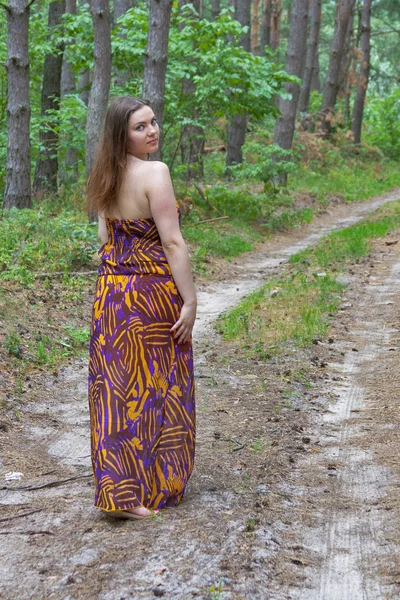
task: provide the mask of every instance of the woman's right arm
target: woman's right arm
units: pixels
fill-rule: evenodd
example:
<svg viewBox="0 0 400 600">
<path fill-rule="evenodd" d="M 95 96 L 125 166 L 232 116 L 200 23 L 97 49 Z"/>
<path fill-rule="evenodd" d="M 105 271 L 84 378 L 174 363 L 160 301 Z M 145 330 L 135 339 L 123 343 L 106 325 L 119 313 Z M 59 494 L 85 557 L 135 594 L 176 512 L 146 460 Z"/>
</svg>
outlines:
<svg viewBox="0 0 400 600">
<path fill-rule="evenodd" d="M 103 244 L 107 242 L 108 238 L 108 234 L 107 229 L 106 222 L 101 212 L 98 215 L 99 226 L 98 227 L 98 236 L 101 241 Z"/>
<path fill-rule="evenodd" d="M 157 228 L 166 257 L 170 266 L 173 278 L 184 303 L 179 320 L 174 325 L 171 330 L 179 343 L 184 343 L 190 338 L 194 324 L 196 315 L 197 301 L 188 252 L 180 230 L 178 214 L 176 209 L 175 196 L 169 171 L 168 166 L 161 162 L 152 162 L 151 167 L 151 176 L 146 190 L 150 205 L 150 209 Z"/>
</svg>

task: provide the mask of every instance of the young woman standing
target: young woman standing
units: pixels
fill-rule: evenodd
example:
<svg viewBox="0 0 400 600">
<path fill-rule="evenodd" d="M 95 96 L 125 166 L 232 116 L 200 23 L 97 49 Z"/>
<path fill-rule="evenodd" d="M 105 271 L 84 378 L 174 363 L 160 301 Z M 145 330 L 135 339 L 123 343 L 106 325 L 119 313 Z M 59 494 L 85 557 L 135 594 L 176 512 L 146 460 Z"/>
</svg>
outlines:
<svg viewBox="0 0 400 600">
<path fill-rule="evenodd" d="M 180 211 L 175 199 L 168 167 L 162 162 L 148 160 L 150 153 L 158 149 L 159 126 L 149 102 L 138 98 L 125 97 L 114 100 L 108 110 L 96 160 L 88 181 L 88 203 L 99 214 L 99 236 L 103 244 L 98 253 L 101 258 L 94 298 L 91 326 L 88 387 L 91 430 L 91 454 L 95 485 L 95 506 L 111 515 L 132 518 L 148 518 L 160 509 L 176 506 L 183 497 L 193 466 L 195 447 L 195 413 L 192 338 L 197 302 L 187 250 L 180 231 Z"/>
</svg>

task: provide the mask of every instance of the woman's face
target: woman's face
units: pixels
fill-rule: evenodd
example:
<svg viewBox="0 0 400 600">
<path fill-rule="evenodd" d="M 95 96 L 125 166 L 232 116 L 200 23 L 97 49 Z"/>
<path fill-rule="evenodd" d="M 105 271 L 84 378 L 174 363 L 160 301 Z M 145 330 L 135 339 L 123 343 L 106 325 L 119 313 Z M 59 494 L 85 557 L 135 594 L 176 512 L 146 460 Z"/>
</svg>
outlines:
<svg viewBox="0 0 400 600">
<path fill-rule="evenodd" d="M 128 130 L 127 149 L 129 153 L 144 160 L 147 159 L 147 154 L 157 150 L 159 142 L 159 127 L 153 111 L 149 106 L 145 106 L 132 113 L 128 121 Z"/>
</svg>

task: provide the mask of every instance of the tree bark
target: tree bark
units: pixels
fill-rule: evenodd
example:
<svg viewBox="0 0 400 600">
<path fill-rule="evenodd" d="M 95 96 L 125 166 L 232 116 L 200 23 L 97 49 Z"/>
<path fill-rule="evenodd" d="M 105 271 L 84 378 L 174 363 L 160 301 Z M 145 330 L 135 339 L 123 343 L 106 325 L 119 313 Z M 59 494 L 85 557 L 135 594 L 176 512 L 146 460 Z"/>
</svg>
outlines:
<svg viewBox="0 0 400 600">
<path fill-rule="evenodd" d="M 370 67 L 370 48 L 371 26 L 371 20 L 372 0 L 364 0 L 363 5 L 361 19 L 361 44 L 362 56 L 356 96 L 353 109 L 353 117 L 352 130 L 355 144 L 360 144 L 361 140 L 361 133 L 365 100 L 368 86 Z"/>
<path fill-rule="evenodd" d="M 292 8 L 291 20 L 287 55 L 285 69 L 288 73 L 301 77 L 303 72 L 306 52 L 307 40 L 304 34 L 307 30 L 308 12 L 308 0 L 294 0 Z M 274 138 L 274 143 L 278 144 L 281 148 L 289 150 L 292 144 L 295 127 L 295 119 L 300 91 L 300 87 L 298 83 L 287 83 L 285 87 L 287 92 L 291 93 L 291 99 L 284 99 L 280 98 L 279 104 L 280 114 L 275 127 Z M 279 183 L 283 183 L 287 180 L 284 173 L 279 178 Z"/>
<path fill-rule="evenodd" d="M 90 92 L 88 107 L 86 135 L 86 175 L 89 176 L 94 161 L 101 132 L 107 108 L 111 78 L 111 45 L 109 5 L 108 0 L 91 0 L 90 5 L 90 11 L 92 16 L 94 35 L 94 63 L 93 80 Z M 90 219 L 95 215 L 89 215 Z"/>
<path fill-rule="evenodd" d="M 69 144 L 69 140 L 70 136 L 64 132 L 60 132 L 66 141 L 67 146 L 64 163 L 59 170 L 59 179 L 61 184 L 71 184 L 76 183 L 78 176 L 78 156 L 77 149 Z M 64 51 L 61 74 L 61 98 L 66 95 L 75 93 L 76 89 L 75 74 L 67 60 Z M 66 14 L 76 14 L 76 0 L 66 0 Z"/>
<path fill-rule="evenodd" d="M 308 110 L 312 79 L 315 66 L 315 60 L 318 53 L 319 38 L 322 14 L 321 0 L 312 0 L 310 16 L 310 33 L 309 42 L 307 50 L 305 66 L 299 101 L 299 111 L 305 112 L 309 111 Z"/>
<path fill-rule="evenodd" d="M 253 0 L 253 8 L 251 30 L 251 50 L 254 55 L 259 55 L 260 50 L 259 43 L 259 0 Z"/>
<path fill-rule="evenodd" d="M 349 21 L 355 0 L 339 0 L 337 10 L 334 34 L 330 55 L 328 70 L 324 86 L 324 90 L 321 110 L 323 115 L 322 130 L 326 133 L 330 132 L 332 116 L 336 102 L 338 92 L 340 68 L 343 54 L 346 33 Z"/>
<path fill-rule="evenodd" d="M 262 15 L 261 29 L 260 38 L 260 54 L 264 56 L 265 54 L 265 46 L 270 46 L 271 32 L 271 22 L 272 4 L 272 0 L 263 0 Z"/>
<path fill-rule="evenodd" d="M 37 160 L 33 188 L 35 194 L 48 192 L 57 193 L 58 159 L 58 135 L 57 131 L 58 117 L 54 114 L 47 114 L 51 110 L 58 114 L 60 105 L 63 46 L 59 44 L 54 51 L 46 55 L 44 63 L 44 72 L 41 99 L 41 115 L 42 121 L 39 134 L 40 148 Z M 65 12 L 65 0 L 55 0 L 49 4 L 48 15 L 48 31 L 50 35 L 54 28 L 61 24 L 62 16 Z"/>
<path fill-rule="evenodd" d="M 236 114 L 228 125 L 227 130 L 227 149 L 226 166 L 228 167 L 236 163 L 242 163 L 243 159 L 242 148 L 245 141 L 245 136 L 247 125 L 247 115 L 244 111 L 242 114 Z M 247 33 L 241 38 L 241 44 L 246 51 L 251 52 L 250 23 L 251 25 L 251 3 L 247 0 L 237 0 L 235 14 L 235 18 L 243 25 L 248 27 Z"/>
<path fill-rule="evenodd" d="M 317 52 L 315 57 L 315 61 L 313 71 L 311 85 L 310 91 L 321 91 L 320 73 L 319 58 L 319 48 L 317 48 Z"/>
<path fill-rule="evenodd" d="M 212 20 L 214 21 L 219 17 L 221 9 L 220 4 L 220 0 L 212 0 L 211 3 L 212 16 Z"/>
<path fill-rule="evenodd" d="M 172 0 L 150 0 L 148 37 L 144 63 L 144 74 L 142 96 L 150 101 L 155 114 L 157 117 L 160 129 L 159 150 L 150 155 L 152 160 L 161 160 L 164 103 L 165 80 L 168 58 L 168 42 Z"/>
<path fill-rule="evenodd" d="M 6 10 L 8 27 L 7 50 L 7 59 L 6 63 L 8 92 L 7 117 L 8 135 L 4 208 L 8 209 L 12 207 L 21 208 L 31 208 L 30 157 L 30 115 L 29 84 L 29 62 L 28 43 L 29 17 L 30 9 L 25 0 L 9 0 L 7 7 L 3 6 Z"/>
<path fill-rule="evenodd" d="M 272 0 L 271 26 L 270 43 L 271 49 L 275 50 L 279 47 L 280 39 L 281 18 L 282 10 L 282 0 Z"/>
</svg>

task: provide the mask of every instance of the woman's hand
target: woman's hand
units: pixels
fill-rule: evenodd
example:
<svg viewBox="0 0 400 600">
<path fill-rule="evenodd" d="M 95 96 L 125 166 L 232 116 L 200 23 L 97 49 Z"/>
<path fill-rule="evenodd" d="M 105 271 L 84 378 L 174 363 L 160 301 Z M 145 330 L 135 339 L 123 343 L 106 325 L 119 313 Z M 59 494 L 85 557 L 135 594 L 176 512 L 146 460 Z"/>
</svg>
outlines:
<svg viewBox="0 0 400 600">
<path fill-rule="evenodd" d="M 170 332 L 174 334 L 173 339 L 177 341 L 178 344 L 184 343 L 188 341 L 192 333 L 192 330 L 195 322 L 196 314 L 196 304 L 186 304 L 184 303 L 182 307 L 179 320 L 176 322 L 170 330 Z"/>
</svg>

